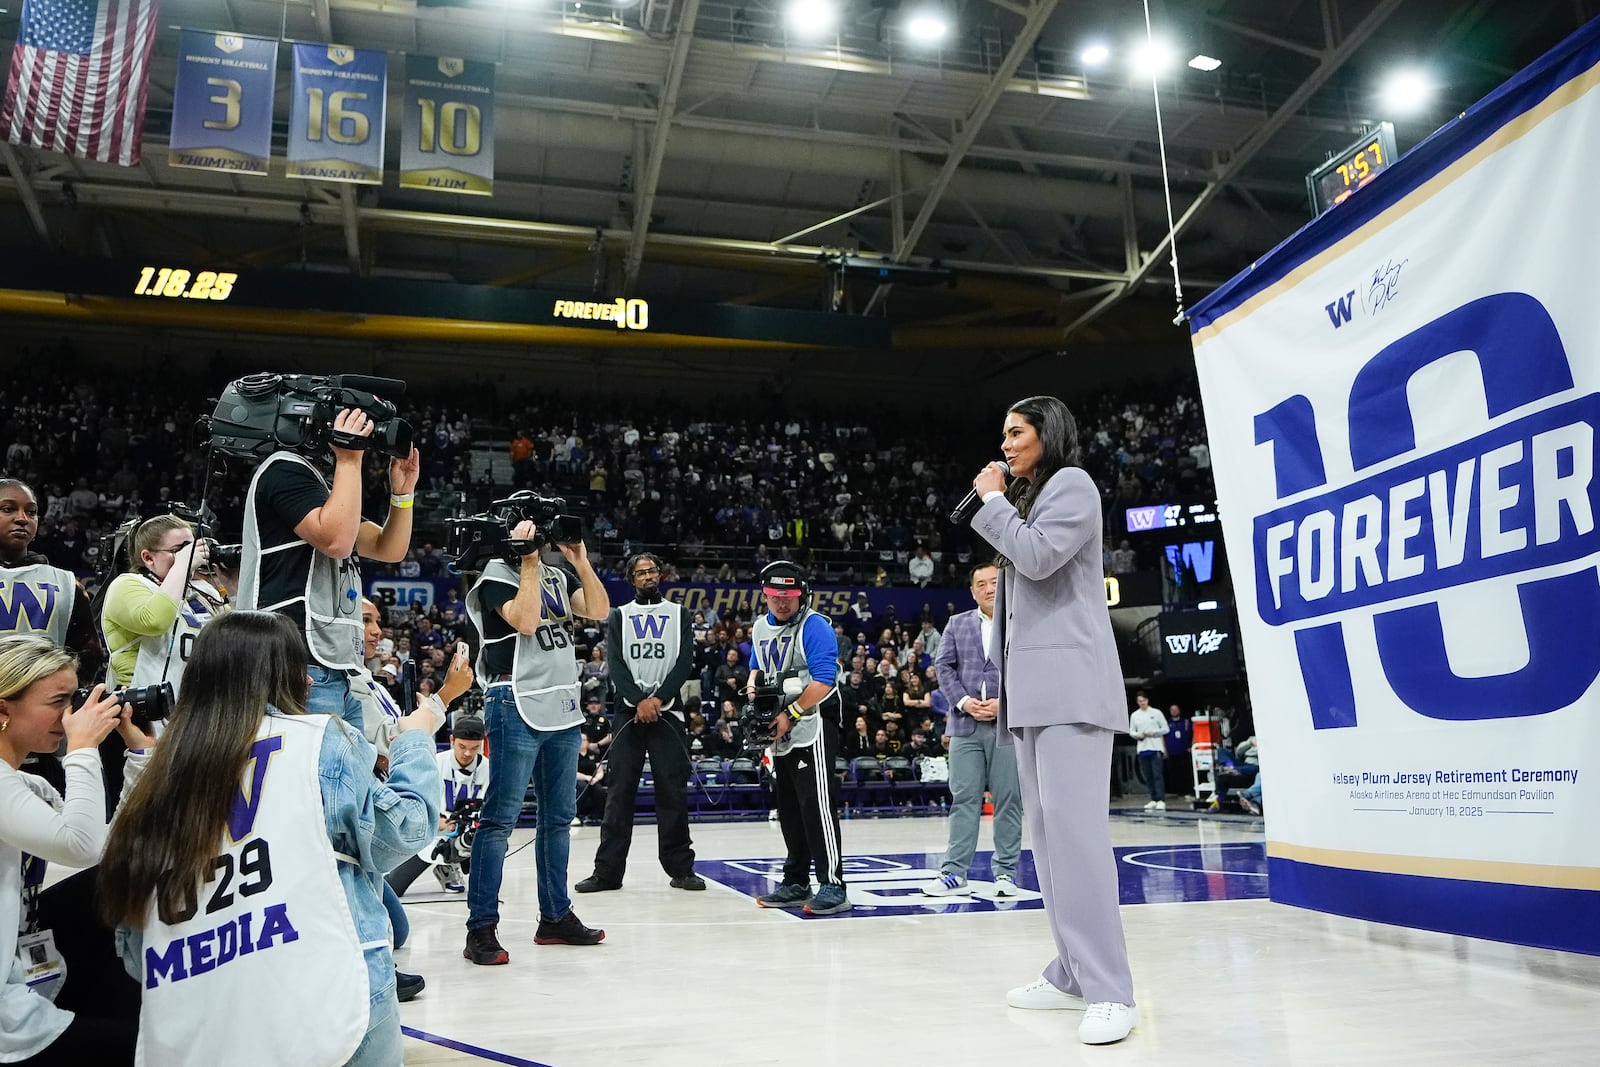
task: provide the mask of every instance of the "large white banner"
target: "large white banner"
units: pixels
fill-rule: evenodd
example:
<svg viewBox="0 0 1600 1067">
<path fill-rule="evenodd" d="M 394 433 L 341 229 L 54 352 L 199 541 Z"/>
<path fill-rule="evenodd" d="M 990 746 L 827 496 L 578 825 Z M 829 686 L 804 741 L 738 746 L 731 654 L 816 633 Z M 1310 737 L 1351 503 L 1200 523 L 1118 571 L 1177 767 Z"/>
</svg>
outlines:
<svg viewBox="0 0 1600 1067">
<path fill-rule="evenodd" d="M 1600 422 L 1600 195 L 1600 31 L 1593 23 L 1194 309 L 1193 338 L 1259 736 L 1273 899 L 1323 910 L 1498 939 L 1600 953 L 1600 659 L 1600 486 L 1596 479 L 1596 427 Z"/>
</svg>

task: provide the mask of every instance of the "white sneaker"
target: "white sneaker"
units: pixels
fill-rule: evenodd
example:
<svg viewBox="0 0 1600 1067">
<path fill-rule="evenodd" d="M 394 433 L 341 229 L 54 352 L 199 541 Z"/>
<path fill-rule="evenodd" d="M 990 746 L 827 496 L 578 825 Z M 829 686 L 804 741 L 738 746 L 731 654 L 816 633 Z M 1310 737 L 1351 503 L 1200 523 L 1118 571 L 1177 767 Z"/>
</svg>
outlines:
<svg viewBox="0 0 1600 1067">
<path fill-rule="evenodd" d="M 998 897 L 1012 897 L 1017 895 L 1018 890 L 1013 878 L 1007 875 L 997 875 L 994 880 L 993 896 Z"/>
<path fill-rule="evenodd" d="M 1162 801 L 1157 801 L 1153 802 L 1153 806 L 1154 810 L 1162 811 L 1166 810 L 1166 805 L 1164 800 Z"/>
<path fill-rule="evenodd" d="M 965 878 L 953 873 L 946 873 L 937 882 L 921 885 L 921 893 L 926 896 L 935 897 L 970 895 L 973 891 Z"/>
<path fill-rule="evenodd" d="M 1159 802 L 1152 800 L 1143 805 L 1145 810 L 1154 810 Z"/>
<path fill-rule="evenodd" d="M 1007 993 L 1006 1000 L 1010 1007 L 1034 1010 L 1085 1010 L 1086 1005 L 1081 997 L 1063 992 L 1042 976 L 1030 984 L 1012 989 Z"/>
<path fill-rule="evenodd" d="M 1134 1006 L 1110 1002 L 1096 1002 L 1087 1006 L 1086 1013 L 1079 1027 L 1079 1038 L 1082 1043 L 1095 1045 L 1115 1043 L 1126 1038 L 1139 1021 L 1138 1009 Z"/>
</svg>

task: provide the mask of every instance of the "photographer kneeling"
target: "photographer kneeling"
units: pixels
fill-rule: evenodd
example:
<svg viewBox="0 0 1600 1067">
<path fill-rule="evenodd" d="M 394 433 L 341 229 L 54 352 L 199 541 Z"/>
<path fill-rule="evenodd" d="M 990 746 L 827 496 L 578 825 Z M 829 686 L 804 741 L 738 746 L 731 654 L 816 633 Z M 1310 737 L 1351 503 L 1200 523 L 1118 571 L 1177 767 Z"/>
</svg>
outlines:
<svg viewBox="0 0 1600 1067">
<path fill-rule="evenodd" d="M 200 629 L 226 607 L 226 597 L 206 580 L 195 576 L 210 563 L 209 548 L 187 521 L 175 515 L 159 515 L 136 525 L 129 538 L 130 570 L 109 581 L 100 619 L 109 650 L 113 684 L 143 686 L 169 682 L 179 690 L 187 658 Z"/>
<path fill-rule="evenodd" d="M 573 617 L 605 619 L 611 609 L 607 592 L 589 559 L 580 535 L 555 546 L 577 574 L 541 563 L 535 523 L 524 518 L 511 532 L 511 540 L 526 551 L 515 568 L 501 557 L 490 560 L 466 598 L 469 615 L 482 640 L 477 674 L 486 688 L 485 717 L 491 775 L 474 849 L 474 871 L 468 886 L 469 914 L 464 957 L 479 965 L 507 964 L 510 956 L 497 939 L 499 896 L 508 837 L 517 822 L 528 785 L 535 787 L 538 815 L 535 848 L 540 919 L 534 937 L 535 944 L 595 945 L 604 939 L 604 930 L 585 927 L 571 908 L 567 882 L 571 826 L 576 810 L 575 782 L 583 716 L 579 706 L 579 666 L 573 650 Z"/>
<path fill-rule="evenodd" d="M 439 787 L 432 746 L 433 711 L 425 707 L 399 721 L 386 784 L 374 778 L 374 748 L 336 717 L 307 713 L 306 650 L 298 627 L 280 615 L 236 610 L 205 626 L 195 641 L 177 708 L 151 756 L 130 756 L 127 773 L 132 781 L 107 844 L 100 875 L 101 912 L 115 925 L 124 965 L 144 988 L 138 1043 L 142 1062 L 165 1065 L 266 1063 L 393 1065 L 403 1057 L 387 918 L 381 899 L 382 874 L 422 848 L 435 833 Z"/>
<path fill-rule="evenodd" d="M 39 899 L 47 862 L 83 867 L 97 863 L 106 838 L 105 799 L 98 743 L 126 722 L 128 710 L 97 685 L 80 708 L 73 709 L 77 662 L 74 656 L 40 635 L 16 635 L 0 638 L 0 960 L 6 961 L 7 975 L 0 992 L 0 1062 L 34 1064 L 132 1064 L 135 1034 L 132 1023 L 65 1011 L 52 1004 L 63 986 L 64 968 L 50 930 L 39 922 Z M 54 752 L 64 737 L 68 751 L 62 762 L 68 784 L 66 800 L 41 778 L 18 770 L 31 752 Z"/>
<path fill-rule="evenodd" d="M 439 828 L 441 835 L 428 852 L 413 856 L 389 873 L 385 879 L 396 894 L 404 894 L 417 877 L 430 866 L 430 860 L 439 860 L 432 868 L 443 890 L 457 893 L 465 891 L 465 874 L 470 868 L 470 854 L 476 831 L 478 813 L 490 780 L 490 766 L 483 754 L 485 728 L 483 720 L 463 714 L 457 717 L 452 727 L 450 748 L 435 755 L 443 788 Z"/>
</svg>

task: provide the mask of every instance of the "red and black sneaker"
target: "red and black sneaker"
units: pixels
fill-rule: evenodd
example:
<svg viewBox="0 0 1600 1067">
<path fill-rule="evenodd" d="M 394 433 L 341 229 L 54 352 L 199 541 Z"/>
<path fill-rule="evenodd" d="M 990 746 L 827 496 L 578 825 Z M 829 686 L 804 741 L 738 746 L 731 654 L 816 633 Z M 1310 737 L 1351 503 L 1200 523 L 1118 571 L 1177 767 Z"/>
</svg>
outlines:
<svg viewBox="0 0 1600 1067">
<path fill-rule="evenodd" d="M 605 937 L 605 930 L 585 927 L 571 909 L 561 919 L 553 921 L 541 917 L 534 938 L 536 944 L 543 945 L 563 944 L 568 945 L 587 946 L 599 944 Z"/>
<path fill-rule="evenodd" d="M 509 954 L 499 943 L 496 933 L 496 926 L 489 926 L 469 929 L 462 956 L 477 965 L 503 965 L 509 963 Z"/>
</svg>

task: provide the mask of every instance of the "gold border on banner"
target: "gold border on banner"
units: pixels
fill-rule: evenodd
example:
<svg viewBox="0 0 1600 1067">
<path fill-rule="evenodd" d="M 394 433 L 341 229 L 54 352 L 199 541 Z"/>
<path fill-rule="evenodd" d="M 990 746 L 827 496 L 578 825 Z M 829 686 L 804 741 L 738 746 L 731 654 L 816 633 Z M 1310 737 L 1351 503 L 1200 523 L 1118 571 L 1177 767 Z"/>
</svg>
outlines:
<svg viewBox="0 0 1600 1067">
<path fill-rule="evenodd" d="M 204 148 L 196 147 L 174 148 L 168 147 L 167 165 L 178 168 L 215 171 L 219 173 L 269 175 L 270 159 L 231 149 L 218 147 Z M 206 155 L 248 164 L 248 167 L 233 168 L 181 162 L 180 157 L 185 154 L 195 154 Z"/>
<path fill-rule="evenodd" d="M 1268 840 L 1267 856 L 1335 868 L 1373 872 L 1536 887 L 1600 891 L 1600 868 L 1563 866 L 1499 861 L 1410 856 L 1326 849 Z"/>
<path fill-rule="evenodd" d="M 1537 105 L 1505 124 L 1475 147 L 1372 220 L 1299 265 L 1281 278 L 1194 334 L 1191 340 L 1194 350 L 1216 338 L 1224 329 L 1236 325 L 1287 290 L 1303 281 L 1331 260 L 1345 254 L 1354 242 L 1364 241 L 1404 218 L 1491 156 L 1530 133 L 1545 121 L 1576 101 L 1600 84 L 1600 63 L 1570 79 Z"/>
<path fill-rule="evenodd" d="M 399 187 L 441 193 L 492 196 L 494 180 L 453 168 L 427 168 L 399 172 Z M 429 178 L 463 181 L 467 184 L 461 187 L 449 187 L 427 184 Z"/>
<path fill-rule="evenodd" d="M 339 159 L 288 161 L 286 176 L 292 178 L 362 184 L 382 185 L 383 170 Z M 338 176 L 302 173 L 305 168 L 342 168 L 347 174 L 356 176 Z"/>
</svg>

